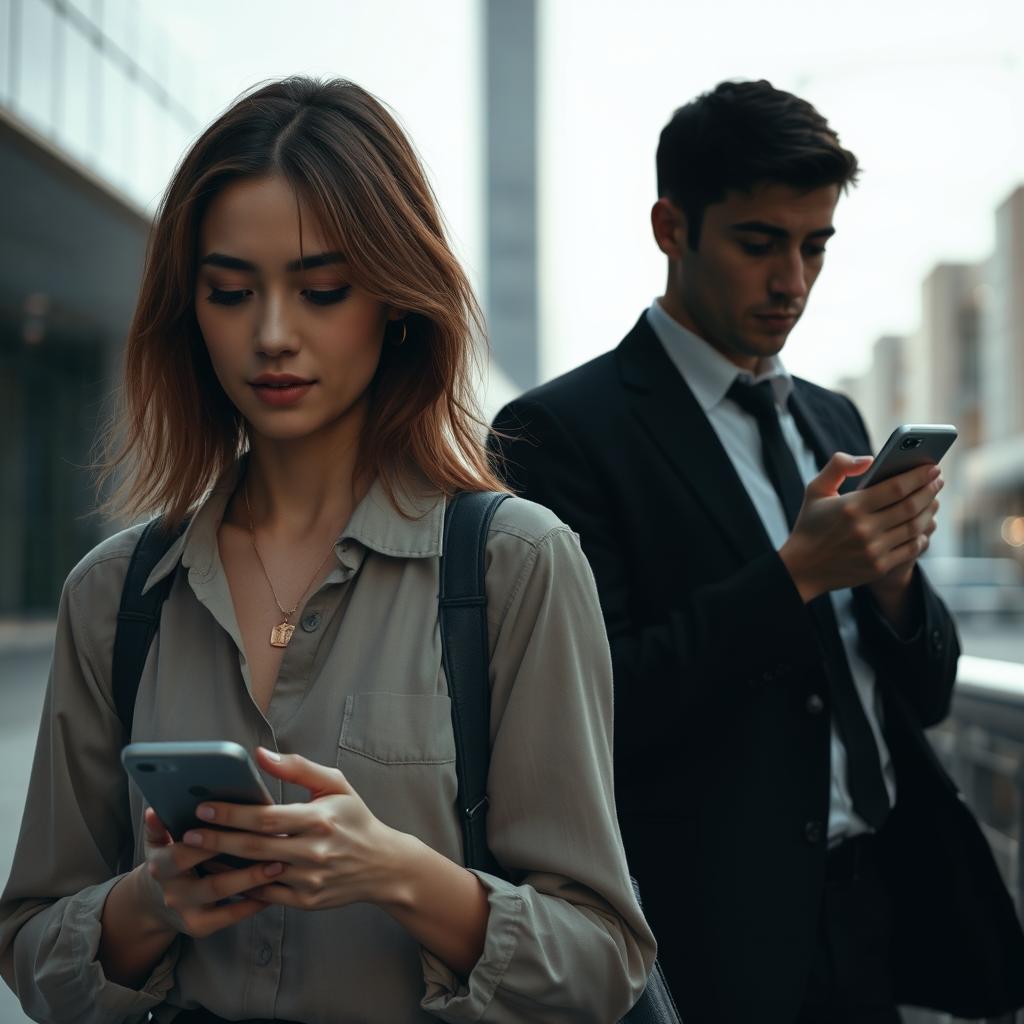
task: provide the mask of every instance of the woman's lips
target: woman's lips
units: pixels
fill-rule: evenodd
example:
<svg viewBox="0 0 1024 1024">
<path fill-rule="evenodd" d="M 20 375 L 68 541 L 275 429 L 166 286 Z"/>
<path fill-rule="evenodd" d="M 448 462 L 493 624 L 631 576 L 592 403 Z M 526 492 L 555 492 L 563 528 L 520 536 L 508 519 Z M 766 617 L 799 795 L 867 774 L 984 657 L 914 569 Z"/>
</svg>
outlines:
<svg viewBox="0 0 1024 1024">
<path fill-rule="evenodd" d="M 251 385 L 256 395 L 264 404 L 274 407 L 281 407 L 293 405 L 302 399 L 313 386 L 313 382 L 292 381 L 279 384 L 267 382 L 255 382 Z"/>
</svg>

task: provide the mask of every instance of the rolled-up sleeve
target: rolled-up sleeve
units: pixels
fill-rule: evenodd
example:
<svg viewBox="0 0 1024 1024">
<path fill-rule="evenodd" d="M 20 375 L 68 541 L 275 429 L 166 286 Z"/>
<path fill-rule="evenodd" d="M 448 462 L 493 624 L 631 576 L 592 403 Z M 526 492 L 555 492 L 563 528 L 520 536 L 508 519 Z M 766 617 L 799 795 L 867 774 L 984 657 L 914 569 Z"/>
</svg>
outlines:
<svg viewBox="0 0 1024 1024">
<path fill-rule="evenodd" d="M 145 1019 L 148 1010 L 160 1003 L 171 985 L 178 944 L 174 944 L 138 991 L 108 981 L 97 958 L 104 901 L 119 878 L 119 863 L 132 838 L 125 777 L 118 761 L 122 730 L 110 697 L 109 662 L 125 557 L 94 552 L 89 563 L 72 571 L 61 598 L 54 651 L 25 810 L 10 878 L 0 901 L 0 973 L 19 998 L 26 1013 L 39 1022 L 106 1024 Z"/>
<path fill-rule="evenodd" d="M 513 499 L 503 505 L 488 547 L 488 602 L 492 696 L 488 844 L 511 882 L 476 871 L 488 893 L 490 913 L 483 954 L 468 978 L 460 979 L 428 951 L 421 953 L 427 989 L 422 1008 L 446 1021 L 614 1022 L 622 1018 L 642 992 L 655 955 L 655 942 L 632 891 L 615 814 L 612 765 L 612 672 L 609 650 L 593 577 L 574 534 L 540 506 Z"/>
</svg>

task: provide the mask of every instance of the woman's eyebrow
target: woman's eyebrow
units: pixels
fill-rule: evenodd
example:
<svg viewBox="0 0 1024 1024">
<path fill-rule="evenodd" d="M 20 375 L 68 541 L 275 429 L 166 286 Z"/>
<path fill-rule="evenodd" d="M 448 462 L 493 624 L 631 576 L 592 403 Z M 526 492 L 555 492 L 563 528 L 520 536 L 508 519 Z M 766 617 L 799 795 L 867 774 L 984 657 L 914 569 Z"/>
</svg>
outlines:
<svg viewBox="0 0 1024 1024">
<path fill-rule="evenodd" d="M 256 265 L 248 261 L 235 257 L 218 253 L 211 253 L 200 260 L 200 265 L 206 265 L 248 272 L 255 272 L 257 269 Z"/>
<path fill-rule="evenodd" d="M 303 257 L 288 263 L 285 268 L 287 272 L 296 272 L 302 270 L 308 270 L 332 264 L 346 262 L 344 256 L 341 252 L 333 251 Z"/>
<path fill-rule="evenodd" d="M 289 273 L 312 269 L 337 263 L 345 263 L 345 256 L 340 252 L 334 251 L 305 256 L 287 263 L 284 269 Z M 219 253 L 210 253 L 201 259 L 200 264 L 247 272 L 255 272 L 259 269 L 254 263 L 240 258 Z"/>
</svg>

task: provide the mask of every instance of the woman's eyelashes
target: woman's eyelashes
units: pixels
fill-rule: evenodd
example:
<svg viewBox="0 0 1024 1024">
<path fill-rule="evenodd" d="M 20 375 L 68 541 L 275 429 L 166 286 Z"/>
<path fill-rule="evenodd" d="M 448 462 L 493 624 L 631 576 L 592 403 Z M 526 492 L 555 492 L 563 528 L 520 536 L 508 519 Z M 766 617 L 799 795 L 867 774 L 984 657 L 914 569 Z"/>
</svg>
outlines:
<svg viewBox="0 0 1024 1024">
<path fill-rule="evenodd" d="M 326 290 L 314 289 L 304 289 L 301 293 L 307 300 L 316 305 L 330 305 L 343 301 L 348 294 L 351 286 L 342 286 L 335 288 Z"/>
<path fill-rule="evenodd" d="M 351 290 L 351 286 L 346 285 L 330 289 L 314 289 L 308 288 L 300 290 L 300 295 L 311 304 L 319 306 L 329 306 L 343 301 Z M 249 289 L 222 289 L 215 286 L 211 286 L 210 294 L 206 297 L 208 301 L 214 304 L 229 306 L 238 305 L 254 293 Z"/>
<path fill-rule="evenodd" d="M 211 291 L 207 298 L 209 302 L 220 305 L 231 306 L 239 304 L 252 292 L 247 289 L 227 290 L 211 286 Z"/>
</svg>

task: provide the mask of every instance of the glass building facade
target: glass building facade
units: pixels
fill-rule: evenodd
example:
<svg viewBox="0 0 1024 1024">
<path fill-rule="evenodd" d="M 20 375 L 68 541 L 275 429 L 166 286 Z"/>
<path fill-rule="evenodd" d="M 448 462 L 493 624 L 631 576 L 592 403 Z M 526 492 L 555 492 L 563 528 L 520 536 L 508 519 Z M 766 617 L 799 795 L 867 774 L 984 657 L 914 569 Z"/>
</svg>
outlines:
<svg viewBox="0 0 1024 1024">
<path fill-rule="evenodd" d="M 97 504 L 91 465 L 136 297 L 151 215 L 175 163 L 201 125 L 189 110 L 201 86 L 197 70 L 138 3 L 127 0 L 0 0 L 0 244 L 0 426 L 6 443 L 0 447 L 0 479 L 4 480 L 0 517 L 0 616 L 51 613 L 68 570 L 110 527 L 92 512 Z"/>
</svg>

